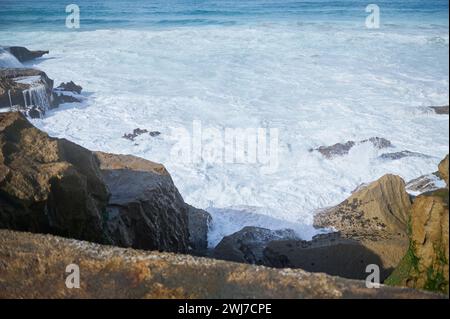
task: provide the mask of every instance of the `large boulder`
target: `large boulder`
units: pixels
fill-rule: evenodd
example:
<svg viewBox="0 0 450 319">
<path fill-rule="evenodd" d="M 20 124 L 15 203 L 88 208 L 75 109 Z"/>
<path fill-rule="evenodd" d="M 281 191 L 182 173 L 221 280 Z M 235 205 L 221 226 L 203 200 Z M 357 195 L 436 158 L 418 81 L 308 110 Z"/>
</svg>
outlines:
<svg viewBox="0 0 450 319">
<path fill-rule="evenodd" d="M 298 239 L 298 238 L 294 231 L 289 229 L 277 230 L 273 230 L 257 227 L 247 226 L 237 232 L 223 238 L 220 242 L 214 249 L 213 254 L 214 258 L 238 262 L 254 264 L 265 264 L 263 252 L 269 242 L 274 240 L 293 239 Z"/>
<path fill-rule="evenodd" d="M 188 247 L 187 207 L 174 185 L 170 176 L 162 165 L 150 162 L 136 157 L 92 152 L 67 140 L 52 138 L 31 125 L 21 113 L 0 113 L 0 228 L 54 234 L 79 239 L 145 249 L 154 249 L 186 252 Z"/>
<path fill-rule="evenodd" d="M 410 239 L 410 244 L 407 252 L 397 268 L 387 280 L 386 283 L 393 285 L 405 286 L 441 292 L 448 293 L 449 277 L 449 268 L 448 264 L 449 256 L 449 228 L 448 189 L 444 188 L 436 191 L 420 195 L 415 200 L 411 209 L 411 215 L 409 231 Z"/>
<path fill-rule="evenodd" d="M 110 198 L 106 207 L 108 231 L 114 243 L 119 246 L 141 248 L 141 249 L 186 252 L 188 248 L 189 234 L 187 224 L 187 206 L 173 183 L 171 177 L 163 165 L 128 155 L 119 155 L 97 152 L 95 154 L 98 160 L 101 177 L 110 193 Z"/>
<path fill-rule="evenodd" d="M 343 202 L 335 207 L 317 213 L 314 219 L 314 227 L 338 230 L 343 238 L 355 240 L 372 252 L 380 259 L 380 267 L 386 276 L 396 267 L 407 250 L 408 246 L 407 226 L 410 214 L 411 200 L 405 189 L 405 183 L 400 177 L 393 175 L 385 175 L 376 181 L 359 189 Z"/>
<path fill-rule="evenodd" d="M 380 257 L 357 240 L 342 238 L 339 233 L 332 233 L 330 234 L 323 234 L 315 236 L 311 241 L 295 240 L 277 240 L 269 242 L 263 252 L 264 256 L 264 264 L 269 266 L 281 268 L 300 268 L 307 271 L 314 272 L 321 272 L 346 278 L 359 279 L 365 279 L 368 275 L 366 268 L 370 264 L 382 265 Z M 382 281 L 391 273 L 392 269 L 385 269 L 381 266 L 380 271 L 380 280 Z"/>
<path fill-rule="evenodd" d="M 34 234 L 0 230 L 0 298 L 176 298 L 180 299 L 193 298 L 240 298 L 244 299 L 287 298 L 393 298 L 444 298 L 440 295 L 407 288 L 381 286 L 379 289 L 367 289 L 364 281 L 350 280 L 317 273 L 309 273 L 299 269 L 276 269 L 177 254 L 139 251 L 131 249 L 124 249 L 46 235 Z M 70 289 L 66 288 L 66 268 L 70 263 L 80 266 L 80 289 Z"/>
<path fill-rule="evenodd" d="M 39 117 L 45 114 L 47 110 L 55 106 L 53 95 L 53 81 L 42 71 L 36 69 L 20 68 L 0 69 L 0 108 L 6 108 L 22 112 L 31 117 Z"/>
<path fill-rule="evenodd" d="M 208 245 L 208 234 L 209 226 L 212 220 L 211 215 L 207 212 L 201 209 L 198 209 L 192 206 L 187 205 L 188 209 L 188 220 L 189 238 L 189 242 L 191 250 L 195 253 L 201 255 L 205 255 L 207 251 Z"/>
</svg>

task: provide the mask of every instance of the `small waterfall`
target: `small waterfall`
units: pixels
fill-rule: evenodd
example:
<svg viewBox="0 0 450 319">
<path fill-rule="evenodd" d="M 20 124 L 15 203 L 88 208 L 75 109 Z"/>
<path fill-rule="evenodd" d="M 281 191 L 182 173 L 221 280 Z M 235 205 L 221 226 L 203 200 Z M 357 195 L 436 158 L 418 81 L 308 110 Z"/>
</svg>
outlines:
<svg viewBox="0 0 450 319">
<path fill-rule="evenodd" d="M 50 108 L 50 104 L 49 97 L 46 91 L 46 87 L 44 85 L 40 84 L 38 85 L 30 88 L 28 91 L 30 99 L 30 107 L 34 105 L 34 106 L 38 107 L 44 111 L 45 112 Z"/>
<path fill-rule="evenodd" d="M 11 95 L 11 90 L 8 90 L 8 95 L 10 104 L 10 108 L 13 109 L 13 107 Z"/>
<path fill-rule="evenodd" d="M 22 68 L 23 66 L 11 53 L 6 50 L 2 48 L 0 48 L 0 68 Z"/>
</svg>

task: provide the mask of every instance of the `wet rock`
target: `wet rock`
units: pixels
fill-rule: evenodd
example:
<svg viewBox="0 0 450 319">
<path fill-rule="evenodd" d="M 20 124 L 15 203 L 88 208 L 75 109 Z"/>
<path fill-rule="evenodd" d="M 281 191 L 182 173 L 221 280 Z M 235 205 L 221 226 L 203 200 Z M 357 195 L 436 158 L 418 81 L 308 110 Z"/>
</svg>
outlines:
<svg viewBox="0 0 450 319">
<path fill-rule="evenodd" d="M 396 160 L 407 157 L 412 157 L 429 158 L 430 156 L 421 153 L 409 151 L 407 150 L 403 150 L 403 151 L 387 153 L 385 153 L 379 156 L 380 159 L 387 160 Z"/>
<path fill-rule="evenodd" d="M 430 108 L 437 114 L 444 114 L 442 115 L 447 114 L 448 116 L 449 112 L 449 107 L 448 105 L 446 106 L 431 106 Z"/>
<path fill-rule="evenodd" d="M 249 226 L 231 235 L 224 237 L 221 241 L 215 248 L 213 254 L 214 258 L 231 261 L 255 264 L 264 264 L 263 250 L 270 241 L 285 239 L 298 239 L 298 238 L 294 231 L 289 229 L 277 230 L 271 230 L 263 228 Z"/>
<path fill-rule="evenodd" d="M 39 70 L 22 68 L 20 69 L 16 68 L 14 69 L 0 69 L 0 108 L 5 108 L 23 112 L 24 114 L 28 115 L 31 110 L 34 117 L 38 112 L 40 117 L 49 109 L 55 106 L 52 93 L 53 87 L 53 80 L 49 79 L 45 73 Z"/>
<path fill-rule="evenodd" d="M 66 103 L 80 103 L 81 101 L 81 99 L 76 97 L 72 95 L 66 95 L 62 93 L 54 93 L 53 96 L 54 104 L 58 105 Z"/>
<path fill-rule="evenodd" d="M 65 83 L 64 82 L 59 85 L 55 90 L 60 91 L 72 92 L 74 93 L 81 94 L 82 88 L 82 87 L 76 84 L 72 81 Z"/>
<path fill-rule="evenodd" d="M 338 156 L 342 156 L 348 154 L 351 148 L 352 148 L 356 145 L 366 143 L 371 143 L 374 147 L 378 149 L 382 149 L 387 148 L 392 146 L 390 141 L 384 138 L 376 137 L 371 138 L 367 139 L 356 142 L 354 141 L 348 141 L 344 143 L 337 143 L 333 145 L 329 146 L 321 146 L 315 149 L 311 149 L 310 151 L 317 151 L 321 153 L 325 158 L 331 159 Z"/>
<path fill-rule="evenodd" d="M 350 280 L 318 273 L 309 273 L 299 269 L 277 269 L 241 264 L 185 255 L 139 251 L 131 249 L 124 249 L 51 236 L 0 230 L 0 298 L 164 298 L 252 298 L 370 298 L 446 298 L 441 295 L 405 288 L 382 286 L 378 289 L 367 289 L 364 281 Z M 82 267 L 80 289 L 67 289 L 64 279 L 67 275 L 64 267 L 75 262 Z"/>
<path fill-rule="evenodd" d="M 133 140 L 140 135 L 147 133 L 148 133 L 148 130 L 144 129 L 143 129 L 138 128 L 134 129 L 132 133 L 125 133 L 122 137 L 131 141 L 135 141 Z"/>
<path fill-rule="evenodd" d="M 149 135 L 153 137 L 159 136 L 161 133 L 158 131 L 152 131 L 148 133 L 150 134 Z"/>
<path fill-rule="evenodd" d="M 442 187 L 443 180 L 439 177 L 437 172 L 431 174 L 423 175 L 410 181 L 406 185 L 406 190 L 411 194 L 415 196 L 424 193 L 434 191 Z"/>
<path fill-rule="evenodd" d="M 24 47 L 16 46 L 12 46 L 10 47 L 5 47 L 3 48 L 7 50 L 21 62 L 29 61 L 30 60 L 41 57 L 44 55 L 49 53 L 49 51 L 40 51 L 42 50 L 36 51 L 31 51 Z"/>
<path fill-rule="evenodd" d="M 211 223 L 212 219 L 211 215 L 207 212 L 189 205 L 187 205 L 188 211 L 189 243 L 192 251 L 196 254 L 205 256 L 208 244 L 208 240 L 207 236 L 210 223 Z"/>
</svg>

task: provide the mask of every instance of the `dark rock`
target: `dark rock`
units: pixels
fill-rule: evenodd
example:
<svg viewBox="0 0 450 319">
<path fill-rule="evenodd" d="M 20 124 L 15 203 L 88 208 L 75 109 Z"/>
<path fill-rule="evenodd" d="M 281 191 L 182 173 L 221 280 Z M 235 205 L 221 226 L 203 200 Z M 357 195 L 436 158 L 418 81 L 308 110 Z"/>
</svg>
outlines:
<svg viewBox="0 0 450 319">
<path fill-rule="evenodd" d="M 81 101 L 80 99 L 74 96 L 70 95 L 66 95 L 62 93 L 54 93 L 53 95 L 54 103 L 55 105 L 59 105 L 65 103 L 80 103 Z"/>
<path fill-rule="evenodd" d="M 158 131 L 151 131 L 149 134 L 150 136 L 155 137 L 160 135 L 161 133 Z"/>
<path fill-rule="evenodd" d="M 172 181 L 164 166 L 131 156 L 96 153 L 63 139 L 52 138 L 35 128 L 19 112 L 0 113 L 0 228 L 5 228 L 33 232 L 50 233 L 67 237 L 136 248 L 186 252 L 188 247 L 187 207 Z"/>
<path fill-rule="evenodd" d="M 82 88 L 82 87 L 76 84 L 72 81 L 65 83 L 61 83 L 55 90 L 61 91 L 72 92 L 79 94 L 81 94 Z"/>
<path fill-rule="evenodd" d="M 20 62 L 23 62 L 31 60 L 42 56 L 49 53 L 49 51 L 31 51 L 24 47 L 16 46 L 12 46 L 10 47 L 5 47 L 4 49 L 8 50 L 11 54 L 15 56 Z"/>
<path fill-rule="evenodd" d="M 152 250 L 157 250 L 181 252 L 187 252 L 189 244 L 188 215 L 188 209 L 167 171 L 163 165 L 128 155 L 118 155 L 96 152 L 102 178 L 110 193 L 110 198 L 106 209 L 108 230 L 113 242 L 120 246 Z"/>
<path fill-rule="evenodd" d="M 189 242 L 193 252 L 199 255 L 205 255 L 207 250 L 208 242 L 207 236 L 210 223 L 212 219 L 211 215 L 207 212 L 189 205 L 187 205 L 188 211 Z"/>
<path fill-rule="evenodd" d="M 122 137 L 131 141 L 135 141 L 133 140 L 138 136 L 149 132 L 147 131 L 149 130 L 137 128 L 135 129 L 134 129 L 132 133 L 125 133 Z"/>
<path fill-rule="evenodd" d="M 215 248 L 213 252 L 214 258 L 238 262 L 254 264 L 264 264 L 263 251 L 268 243 L 273 240 L 290 239 L 298 239 L 294 231 L 289 229 L 277 230 L 271 230 L 263 228 L 249 226 L 231 235 L 224 237 L 221 241 Z"/>
<path fill-rule="evenodd" d="M 321 146 L 315 149 L 311 149 L 310 151 L 317 151 L 321 153 L 325 158 L 331 159 L 337 156 L 342 156 L 348 154 L 351 148 L 352 148 L 356 145 L 369 142 L 372 143 L 375 148 L 380 149 L 391 147 L 392 145 L 390 141 L 384 138 L 376 137 L 371 138 L 367 139 L 356 142 L 354 141 L 348 141 L 344 143 L 337 143 L 333 145 L 329 146 Z"/>
<path fill-rule="evenodd" d="M 446 106 L 432 106 L 429 108 L 433 109 L 436 114 L 447 115 L 449 114 L 449 107 L 448 105 Z"/>
<path fill-rule="evenodd" d="M 429 158 L 430 156 L 421 153 L 408 151 L 409 150 L 403 150 L 403 151 L 388 153 L 384 153 L 378 157 L 384 160 L 396 160 L 407 157 L 414 157 Z"/>
<path fill-rule="evenodd" d="M 310 241 L 293 240 L 271 241 L 264 250 L 264 264 L 268 266 L 283 268 L 300 268 L 307 271 L 314 272 L 320 272 L 351 279 L 364 279 L 369 275 L 366 271 L 366 267 L 371 264 L 381 265 L 380 270 L 380 280 L 383 281 L 392 271 L 392 269 L 384 269 L 381 260 L 376 254 L 356 240 L 341 238 L 338 232 L 330 234 L 325 234 L 315 237 Z"/>
</svg>

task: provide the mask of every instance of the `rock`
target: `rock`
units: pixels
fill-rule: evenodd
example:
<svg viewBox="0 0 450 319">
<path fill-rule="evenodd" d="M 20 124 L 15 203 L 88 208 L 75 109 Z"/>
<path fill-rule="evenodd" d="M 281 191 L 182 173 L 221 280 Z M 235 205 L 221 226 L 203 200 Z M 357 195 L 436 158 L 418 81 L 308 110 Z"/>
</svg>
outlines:
<svg viewBox="0 0 450 319">
<path fill-rule="evenodd" d="M 81 94 L 82 88 L 82 87 L 76 84 L 72 81 L 65 83 L 64 82 L 59 85 L 55 90 L 62 91 L 71 92 L 79 94 Z"/>
<path fill-rule="evenodd" d="M 248 226 L 233 234 L 225 237 L 220 242 L 215 248 L 213 252 L 214 258 L 238 262 L 254 264 L 264 264 L 263 251 L 268 243 L 273 240 L 290 239 L 298 239 L 294 231 L 289 229 L 279 230 L 271 230 L 263 228 Z"/>
<path fill-rule="evenodd" d="M 22 68 L 16 68 L 12 69 L 0 69 L 0 108 L 6 108 L 21 111 L 25 114 L 30 115 L 29 113 L 32 109 L 35 117 L 38 111 L 41 116 L 49 109 L 55 106 L 52 93 L 53 87 L 53 80 L 49 79 L 45 73 L 39 70 Z"/>
<path fill-rule="evenodd" d="M 382 286 L 378 289 L 367 289 L 363 281 L 350 280 L 317 273 L 309 273 L 301 270 L 277 269 L 241 264 L 185 255 L 140 251 L 101 245 L 51 236 L 0 230 L 0 298 L 175 298 L 252 298 L 368 298 L 446 298 L 442 295 L 405 288 Z M 79 289 L 68 289 L 65 284 L 66 266 L 73 263 L 79 264 L 81 273 Z"/>
<path fill-rule="evenodd" d="M 208 240 L 207 236 L 210 223 L 211 223 L 212 219 L 211 215 L 207 212 L 189 205 L 187 205 L 188 209 L 188 217 L 189 239 L 189 243 L 191 248 L 194 253 L 201 255 L 205 255 L 208 245 Z"/>
<path fill-rule="evenodd" d="M 436 172 L 431 174 L 423 175 L 410 181 L 406 185 L 406 189 L 409 194 L 416 196 L 423 193 L 427 192 L 434 191 L 442 187 L 443 180 L 438 177 L 438 172 Z"/>
<path fill-rule="evenodd" d="M 277 240 L 269 242 L 264 250 L 264 264 L 268 266 L 283 268 L 287 267 L 292 268 L 300 268 L 307 271 L 314 272 L 321 272 L 346 278 L 357 279 L 364 279 L 369 275 L 366 271 L 366 267 L 371 264 L 382 265 L 380 258 L 373 252 L 358 241 L 350 239 L 341 238 L 339 233 L 317 235 L 311 241 L 293 240 Z M 380 280 L 383 281 L 392 271 L 392 269 L 384 269 L 381 265 L 380 270 Z"/>
<path fill-rule="evenodd" d="M 449 107 L 448 105 L 446 106 L 433 106 L 429 107 L 434 110 L 433 111 L 437 114 L 449 114 Z"/>
<path fill-rule="evenodd" d="M 445 182 L 448 189 L 449 183 L 449 156 L 447 153 L 447 156 L 439 163 L 438 168 L 439 175 Z"/>
<path fill-rule="evenodd" d="M 405 183 L 400 177 L 393 175 L 385 175 L 378 180 L 369 184 L 353 194 L 343 202 L 335 207 L 317 213 L 314 218 L 314 226 L 321 228 L 333 228 L 341 232 L 343 238 L 356 240 L 379 257 L 381 261 L 380 268 L 386 270 L 395 268 L 408 248 L 407 224 L 411 205 L 411 200 L 405 189 Z"/>
<path fill-rule="evenodd" d="M 158 136 L 162 133 L 158 131 L 153 131 L 149 132 L 149 135 L 153 137 L 154 137 Z"/>
<path fill-rule="evenodd" d="M 407 157 L 412 157 L 429 158 L 430 156 L 428 155 L 416 152 L 412 152 L 407 150 L 403 150 L 403 151 L 387 153 L 385 153 L 379 156 L 380 159 L 387 160 L 396 160 Z"/>
<path fill-rule="evenodd" d="M 380 149 L 387 148 L 392 146 L 390 141 L 384 138 L 377 137 L 373 137 L 368 139 L 362 140 L 358 142 L 352 141 L 348 141 L 344 143 L 337 143 L 333 145 L 329 146 L 321 146 L 315 149 L 311 149 L 310 152 L 315 150 L 321 153 L 325 158 L 331 159 L 337 156 L 342 156 L 348 154 L 351 148 L 352 148 L 356 145 L 370 142 L 375 148 Z"/>
<path fill-rule="evenodd" d="M 0 228 L 54 234 L 66 237 L 138 248 L 186 252 L 188 248 L 187 207 L 177 190 L 164 166 L 131 156 L 96 153 L 63 139 L 52 138 L 32 126 L 21 113 L 0 113 Z"/>
<path fill-rule="evenodd" d="M 24 47 L 16 46 L 12 46 L 10 47 L 6 47 L 4 48 L 17 58 L 20 62 L 23 62 L 31 60 L 37 58 L 41 57 L 44 55 L 49 53 L 49 51 L 31 51 Z"/>
<path fill-rule="evenodd" d="M 138 136 L 149 132 L 147 131 L 149 130 L 137 128 L 135 129 L 134 129 L 132 133 L 125 133 L 122 137 L 131 141 L 135 141 L 133 140 Z"/>
<path fill-rule="evenodd" d="M 54 103 L 55 105 L 59 105 L 65 103 L 80 103 L 81 101 L 81 99 L 72 95 L 68 95 L 61 93 L 54 93 L 53 96 Z"/>
<path fill-rule="evenodd" d="M 188 252 L 189 236 L 187 214 L 188 209 L 167 171 L 163 165 L 155 163 L 129 155 L 118 155 L 96 152 L 102 178 L 110 193 L 110 198 L 106 208 L 108 232 L 116 245 L 143 249 L 182 252 Z"/>
<path fill-rule="evenodd" d="M 449 290 L 449 269 L 448 265 L 449 255 L 449 228 L 448 189 L 445 188 L 418 196 L 414 202 L 411 211 L 411 217 L 409 234 L 410 236 L 410 245 L 407 252 L 397 268 L 385 282 L 391 285 L 395 285 L 411 287 L 446 293 L 448 294 Z"/>
</svg>

